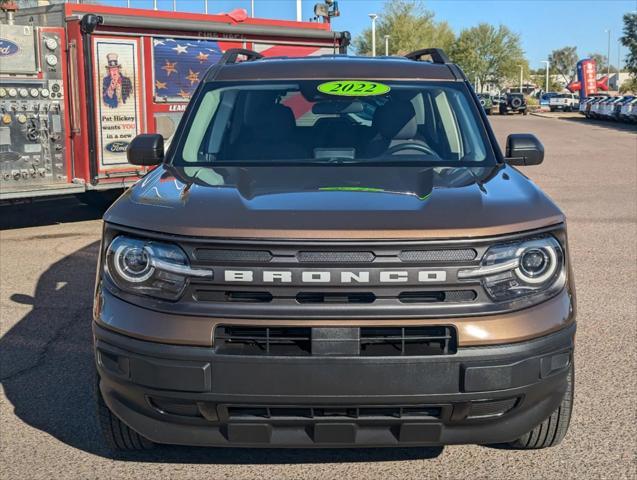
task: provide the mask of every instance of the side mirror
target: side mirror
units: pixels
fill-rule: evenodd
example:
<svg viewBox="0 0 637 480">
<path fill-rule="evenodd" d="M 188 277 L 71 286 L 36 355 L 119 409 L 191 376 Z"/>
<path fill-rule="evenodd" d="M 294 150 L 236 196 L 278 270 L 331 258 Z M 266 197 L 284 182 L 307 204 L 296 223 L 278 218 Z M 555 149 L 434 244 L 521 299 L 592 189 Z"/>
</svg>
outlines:
<svg viewBox="0 0 637 480">
<path fill-rule="evenodd" d="M 152 166 L 161 164 L 164 159 L 164 141 L 162 136 L 158 134 L 140 134 L 133 139 L 126 149 L 127 159 L 130 164 L 141 166 Z"/>
<path fill-rule="evenodd" d="M 507 137 L 506 152 L 506 162 L 512 165 L 523 166 L 536 165 L 541 164 L 544 158 L 544 148 L 541 142 L 533 134 L 512 134 Z"/>
</svg>

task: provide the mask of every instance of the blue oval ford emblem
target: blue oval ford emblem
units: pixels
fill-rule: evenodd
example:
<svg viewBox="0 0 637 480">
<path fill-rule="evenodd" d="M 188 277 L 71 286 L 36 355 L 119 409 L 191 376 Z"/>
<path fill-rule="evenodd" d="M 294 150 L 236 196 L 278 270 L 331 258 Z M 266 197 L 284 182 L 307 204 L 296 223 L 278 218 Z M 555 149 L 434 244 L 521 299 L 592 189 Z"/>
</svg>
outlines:
<svg viewBox="0 0 637 480">
<path fill-rule="evenodd" d="M 129 143 L 128 142 L 120 141 L 115 141 L 107 144 L 105 147 L 106 150 L 112 153 L 118 153 L 125 152 Z"/>
<path fill-rule="evenodd" d="M 0 57 L 6 57 L 11 56 L 17 54 L 20 50 L 19 45 L 12 41 L 7 39 L 0 38 Z"/>
</svg>

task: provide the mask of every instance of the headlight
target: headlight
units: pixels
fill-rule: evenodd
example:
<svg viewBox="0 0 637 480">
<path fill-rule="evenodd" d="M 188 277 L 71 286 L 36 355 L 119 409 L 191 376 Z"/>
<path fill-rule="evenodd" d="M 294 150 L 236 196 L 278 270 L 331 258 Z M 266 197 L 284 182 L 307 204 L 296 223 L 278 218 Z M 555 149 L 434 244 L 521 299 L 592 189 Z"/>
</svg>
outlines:
<svg viewBox="0 0 637 480">
<path fill-rule="evenodd" d="M 480 278 L 484 288 L 492 300 L 496 302 L 512 301 L 521 298 L 535 295 L 543 298 L 551 295 L 563 287 L 565 283 L 565 268 L 563 251 L 558 241 L 552 235 L 500 245 L 496 245 L 488 249 L 483 258 L 479 268 L 459 271 L 458 278 L 463 279 Z"/>
<path fill-rule="evenodd" d="M 187 256 L 178 246 L 171 244 L 131 238 L 124 236 L 118 236 L 110 244 L 106 253 L 105 272 L 117 287 L 131 293 L 147 295 L 170 300 L 176 300 L 181 296 L 188 282 L 190 277 L 212 277 L 213 272 L 209 270 L 191 268 Z"/>
</svg>

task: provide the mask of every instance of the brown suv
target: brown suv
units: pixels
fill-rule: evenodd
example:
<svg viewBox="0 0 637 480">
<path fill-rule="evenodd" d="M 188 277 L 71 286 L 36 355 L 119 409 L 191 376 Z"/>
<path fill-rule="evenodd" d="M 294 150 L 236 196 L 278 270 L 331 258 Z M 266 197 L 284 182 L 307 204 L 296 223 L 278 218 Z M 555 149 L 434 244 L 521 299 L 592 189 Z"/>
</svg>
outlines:
<svg viewBox="0 0 637 480">
<path fill-rule="evenodd" d="M 207 75 L 198 88 L 166 153 L 160 135 L 139 135 L 128 148 L 128 159 L 135 165 L 159 165 L 122 196 L 106 213 L 95 298 L 93 330 L 99 383 L 97 402 L 104 435 L 112 448 L 144 449 L 156 443 L 256 447 L 393 446 L 473 443 L 505 443 L 518 448 L 541 448 L 557 444 L 566 434 L 572 407 L 575 302 L 564 215 L 536 186 L 513 166 L 540 164 L 544 148 L 533 135 L 510 135 L 503 157 L 482 108 L 463 73 L 438 49 L 425 49 L 397 59 L 338 56 L 263 59 L 255 51 L 231 50 Z"/>
</svg>

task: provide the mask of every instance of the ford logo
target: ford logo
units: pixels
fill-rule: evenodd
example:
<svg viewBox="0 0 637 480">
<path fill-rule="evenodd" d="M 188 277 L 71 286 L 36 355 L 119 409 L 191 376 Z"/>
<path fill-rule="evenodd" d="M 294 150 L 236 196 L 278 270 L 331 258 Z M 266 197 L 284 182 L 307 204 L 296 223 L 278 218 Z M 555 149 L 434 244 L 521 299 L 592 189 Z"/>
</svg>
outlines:
<svg viewBox="0 0 637 480">
<path fill-rule="evenodd" d="M 106 145 L 105 148 L 108 151 L 112 153 L 118 153 L 125 152 L 129 144 L 128 142 L 120 141 L 115 141 Z"/>
<path fill-rule="evenodd" d="M 14 42 L 7 39 L 0 38 L 0 57 L 6 57 L 14 55 L 18 53 L 20 49 L 19 45 Z"/>
</svg>

